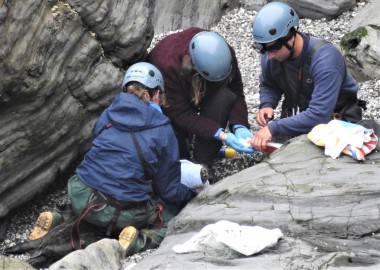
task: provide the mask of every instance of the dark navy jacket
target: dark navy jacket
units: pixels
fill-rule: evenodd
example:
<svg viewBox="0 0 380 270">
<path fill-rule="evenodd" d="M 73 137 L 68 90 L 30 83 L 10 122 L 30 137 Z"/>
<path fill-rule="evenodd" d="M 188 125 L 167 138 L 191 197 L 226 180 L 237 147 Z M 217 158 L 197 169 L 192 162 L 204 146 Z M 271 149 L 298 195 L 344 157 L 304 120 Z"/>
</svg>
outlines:
<svg viewBox="0 0 380 270">
<path fill-rule="evenodd" d="M 351 94 L 355 96 L 359 89 L 359 86 L 347 69 L 344 58 L 340 51 L 332 43 L 327 43 L 318 49 L 311 61 L 310 70 L 310 80 L 314 85 L 311 97 L 308 101 L 308 107 L 298 114 L 293 116 L 280 119 L 269 123 L 268 127 L 271 132 L 272 136 L 283 135 L 295 135 L 306 134 L 317 124 L 329 122 L 338 100 L 338 96 L 346 94 Z M 288 76 L 285 78 L 281 78 L 274 73 L 280 63 L 274 60 L 270 61 L 268 58 L 268 54 L 264 54 L 261 59 L 262 73 L 260 77 L 260 108 L 267 107 L 276 108 L 284 94 L 291 89 L 295 88 L 293 80 Z M 320 39 L 311 36 L 309 41 L 305 34 L 301 33 L 304 43 L 304 47 L 301 56 L 296 59 L 288 59 L 284 64 L 287 71 L 296 70 L 302 65 L 302 60 L 311 49 Z M 289 85 L 280 85 L 282 80 L 288 81 Z"/>
<path fill-rule="evenodd" d="M 150 199 L 153 192 L 159 197 L 171 208 L 172 212 L 178 212 L 196 193 L 180 182 L 181 175 L 179 157 L 178 143 L 168 118 L 150 105 L 142 101 L 133 94 L 125 93 L 120 93 L 113 102 L 102 114 L 94 126 L 93 131 L 94 136 L 91 149 L 87 153 L 76 171 L 84 183 L 121 201 L 144 201 Z M 149 171 L 152 176 L 152 182 L 144 180 L 144 171 L 131 136 L 131 131 L 134 131 L 140 146 Z M 113 123 L 110 128 L 103 128 L 109 123 Z"/>
</svg>

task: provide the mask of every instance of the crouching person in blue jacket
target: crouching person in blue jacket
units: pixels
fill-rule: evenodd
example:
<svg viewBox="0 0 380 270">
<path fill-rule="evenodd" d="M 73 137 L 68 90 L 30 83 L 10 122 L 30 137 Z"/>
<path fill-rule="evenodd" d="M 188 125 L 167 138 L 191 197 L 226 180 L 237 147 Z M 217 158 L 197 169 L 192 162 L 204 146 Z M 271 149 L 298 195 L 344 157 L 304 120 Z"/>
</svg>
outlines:
<svg viewBox="0 0 380 270">
<path fill-rule="evenodd" d="M 160 105 L 165 105 L 163 78 L 160 71 L 154 66 L 148 63 L 141 62 L 131 66 L 127 71 L 123 81 L 123 90 L 100 116 L 93 129 L 93 137 L 92 146 L 76 170 L 76 174 L 71 177 L 68 182 L 68 194 L 74 215 L 78 217 L 72 228 L 72 246 L 76 249 L 81 248 L 79 234 L 80 223 L 82 219 L 105 229 L 108 236 L 112 234 L 119 234 L 119 243 L 125 251 L 125 257 L 148 249 L 157 248 L 165 236 L 168 223 L 197 193 L 197 189 L 189 187 L 181 183 L 181 167 L 179 159 L 179 152 L 177 140 L 169 120 L 161 111 Z M 41 213 L 28 240 L 34 240 L 42 237 L 50 230 L 61 222 L 63 218 L 58 211 L 51 211 Z"/>
</svg>

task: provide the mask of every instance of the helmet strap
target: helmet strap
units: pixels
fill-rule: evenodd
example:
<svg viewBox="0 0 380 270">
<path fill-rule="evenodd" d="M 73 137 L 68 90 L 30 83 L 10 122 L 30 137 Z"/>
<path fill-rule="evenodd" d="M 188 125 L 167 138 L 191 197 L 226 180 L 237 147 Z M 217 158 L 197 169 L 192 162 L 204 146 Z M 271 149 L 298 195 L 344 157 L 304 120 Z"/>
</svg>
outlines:
<svg viewBox="0 0 380 270">
<path fill-rule="evenodd" d="M 296 39 L 297 33 L 295 33 L 294 36 L 294 38 L 292 46 L 291 46 L 287 43 L 284 44 L 285 47 L 289 50 L 290 54 L 289 53 L 289 58 L 292 58 L 294 54 L 295 41 Z"/>
</svg>

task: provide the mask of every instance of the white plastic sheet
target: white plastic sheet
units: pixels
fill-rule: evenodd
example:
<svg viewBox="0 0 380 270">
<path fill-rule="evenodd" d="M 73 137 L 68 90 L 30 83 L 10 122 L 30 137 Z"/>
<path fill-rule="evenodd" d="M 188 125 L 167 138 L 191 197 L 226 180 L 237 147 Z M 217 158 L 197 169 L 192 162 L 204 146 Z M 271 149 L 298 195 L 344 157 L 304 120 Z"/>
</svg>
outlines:
<svg viewBox="0 0 380 270">
<path fill-rule="evenodd" d="M 183 244 L 173 246 L 173 251 L 177 253 L 186 253 L 202 251 L 206 249 L 222 250 L 227 247 L 235 251 L 247 256 L 257 253 L 265 248 L 274 246 L 283 235 L 279 228 L 271 230 L 258 226 L 240 226 L 239 224 L 224 220 L 223 220 L 213 224 L 207 225 L 197 234 Z"/>
</svg>

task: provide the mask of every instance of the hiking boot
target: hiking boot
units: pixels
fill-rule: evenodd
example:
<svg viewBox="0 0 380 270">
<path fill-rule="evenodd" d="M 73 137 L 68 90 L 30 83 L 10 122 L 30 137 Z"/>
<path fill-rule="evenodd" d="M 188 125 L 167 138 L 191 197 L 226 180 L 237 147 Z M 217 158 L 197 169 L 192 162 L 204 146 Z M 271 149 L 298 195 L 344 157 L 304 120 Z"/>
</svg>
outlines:
<svg viewBox="0 0 380 270">
<path fill-rule="evenodd" d="M 71 203 L 67 203 L 60 205 L 56 205 L 54 211 L 60 214 L 62 218 L 62 221 L 66 221 L 71 217 L 74 215 L 71 205 Z"/>
<path fill-rule="evenodd" d="M 34 228 L 30 235 L 28 236 L 28 240 L 35 240 L 40 238 L 44 236 L 53 228 L 60 223 L 61 218 L 60 214 L 59 214 L 55 212 L 42 212 L 39 216 L 37 220 Z"/>
<path fill-rule="evenodd" d="M 123 229 L 119 236 L 119 243 L 123 250 L 127 252 L 128 250 L 131 246 L 132 242 L 136 239 L 137 233 L 137 232 L 136 228 L 132 226 L 128 226 Z"/>
</svg>

